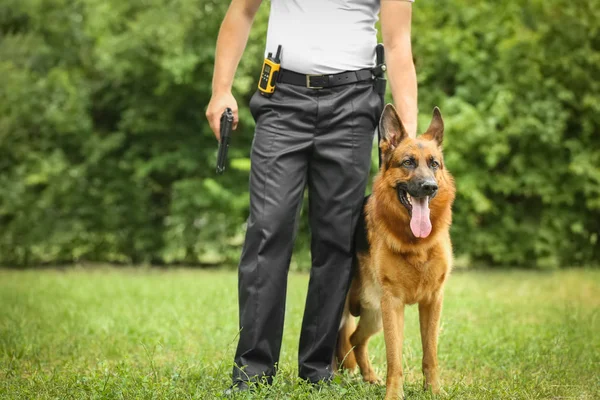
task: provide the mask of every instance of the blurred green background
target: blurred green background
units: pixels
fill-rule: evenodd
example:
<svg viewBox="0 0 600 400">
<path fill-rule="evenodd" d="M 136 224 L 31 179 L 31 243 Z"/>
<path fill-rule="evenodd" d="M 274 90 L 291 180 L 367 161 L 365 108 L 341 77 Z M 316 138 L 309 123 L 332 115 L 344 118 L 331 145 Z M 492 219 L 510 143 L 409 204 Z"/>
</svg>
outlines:
<svg viewBox="0 0 600 400">
<path fill-rule="evenodd" d="M 254 89 L 262 60 L 269 4 L 265 0 L 257 17 L 233 87 L 240 109 L 240 122 L 230 149 L 230 167 L 222 177 L 215 174 L 217 143 L 203 115 L 210 96 L 216 37 L 228 0 L 2 0 L 0 8 L 0 265 L 16 266 L 92 262 L 134 264 L 237 265 L 248 209 L 249 154 L 254 125 L 246 104 Z M 419 83 L 420 132 L 426 128 L 434 105 L 440 106 L 446 122 L 445 158 L 458 186 L 452 233 L 458 265 L 510 266 L 545 269 L 600 264 L 600 1 L 535 0 L 523 1 L 417 0 L 413 6 L 413 48 Z M 291 269 L 309 269 L 309 231 L 304 210 Z"/>
</svg>

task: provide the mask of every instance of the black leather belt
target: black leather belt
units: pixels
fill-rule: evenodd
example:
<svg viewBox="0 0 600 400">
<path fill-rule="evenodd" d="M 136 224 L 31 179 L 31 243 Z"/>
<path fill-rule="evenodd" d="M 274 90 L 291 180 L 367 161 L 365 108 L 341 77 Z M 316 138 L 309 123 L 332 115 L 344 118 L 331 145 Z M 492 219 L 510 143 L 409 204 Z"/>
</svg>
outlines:
<svg viewBox="0 0 600 400">
<path fill-rule="evenodd" d="M 314 89 L 319 89 L 343 85 L 363 81 L 372 80 L 375 78 L 371 69 L 365 69 L 334 74 L 317 75 L 311 74 L 302 74 L 281 68 L 277 81 L 282 83 L 286 83 L 298 86 L 302 86 Z"/>
</svg>

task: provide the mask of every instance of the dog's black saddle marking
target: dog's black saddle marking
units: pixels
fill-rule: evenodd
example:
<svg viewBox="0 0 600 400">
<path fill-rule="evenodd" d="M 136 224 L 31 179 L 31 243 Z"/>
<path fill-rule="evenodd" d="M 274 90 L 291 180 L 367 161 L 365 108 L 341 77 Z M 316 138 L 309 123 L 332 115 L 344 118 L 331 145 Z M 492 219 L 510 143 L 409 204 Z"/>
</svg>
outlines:
<svg viewBox="0 0 600 400">
<path fill-rule="evenodd" d="M 365 207 L 371 195 L 367 195 L 364 199 L 360 212 L 359 218 L 357 223 L 354 237 L 355 253 L 369 253 L 369 244 L 367 234 Z"/>
</svg>

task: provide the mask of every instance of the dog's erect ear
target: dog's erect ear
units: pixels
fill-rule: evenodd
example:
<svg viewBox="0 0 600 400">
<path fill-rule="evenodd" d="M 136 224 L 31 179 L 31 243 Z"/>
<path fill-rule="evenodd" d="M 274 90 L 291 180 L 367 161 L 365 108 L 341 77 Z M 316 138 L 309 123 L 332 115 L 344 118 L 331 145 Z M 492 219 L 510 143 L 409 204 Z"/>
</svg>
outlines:
<svg viewBox="0 0 600 400">
<path fill-rule="evenodd" d="M 430 125 L 427 130 L 423 135 L 425 139 L 426 138 L 431 140 L 435 140 L 440 148 L 442 145 L 444 133 L 444 125 L 442 116 L 440 111 L 438 107 L 436 106 L 433 111 L 433 116 Z"/>
<path fill-rule="evenodd" d="M 392 150 L 400 144 L 400 142 L 408 136 L 406 131 L 393 105 L 388 103 L 385 107 L 381 116 L 379 124 L 379 130 L 384 143 L 379 145 L 387 144 L 385 150 L 382 146 L 382 151 L 387 151 Z"/>
</svg>

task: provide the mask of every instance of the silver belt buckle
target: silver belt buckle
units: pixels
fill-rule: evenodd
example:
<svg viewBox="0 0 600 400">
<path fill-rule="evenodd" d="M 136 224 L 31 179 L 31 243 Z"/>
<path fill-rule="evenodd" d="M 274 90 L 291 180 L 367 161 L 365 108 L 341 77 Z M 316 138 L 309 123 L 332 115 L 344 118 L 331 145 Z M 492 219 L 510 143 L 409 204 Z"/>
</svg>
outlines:
<svg viewBox="0 0 600 400">
<path fill-rule="evenodd" d="M 321 74 L 307 74 L 306 77 L 306 87 L 312 89 L 321 89 L 324 87 L 311 86 L 310 83 L 310 78 L 313 77 L 319 76 L 320 77 L 325 76 Z"/>
</svg>

